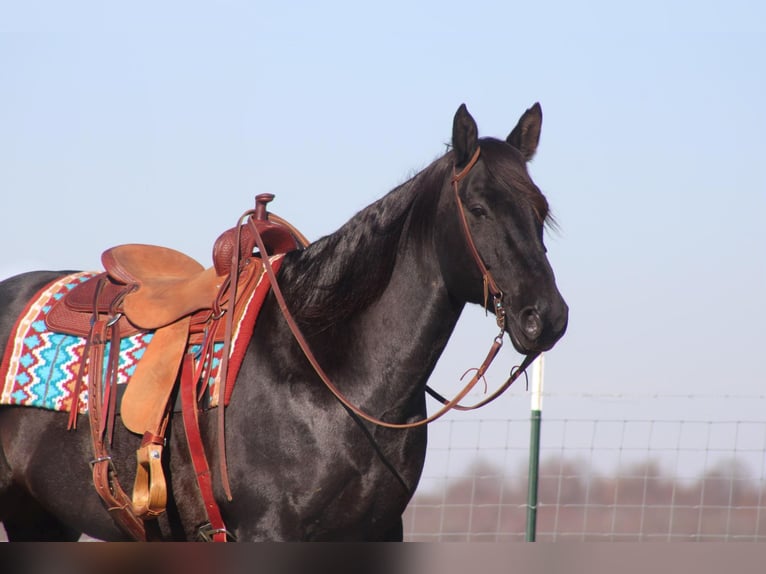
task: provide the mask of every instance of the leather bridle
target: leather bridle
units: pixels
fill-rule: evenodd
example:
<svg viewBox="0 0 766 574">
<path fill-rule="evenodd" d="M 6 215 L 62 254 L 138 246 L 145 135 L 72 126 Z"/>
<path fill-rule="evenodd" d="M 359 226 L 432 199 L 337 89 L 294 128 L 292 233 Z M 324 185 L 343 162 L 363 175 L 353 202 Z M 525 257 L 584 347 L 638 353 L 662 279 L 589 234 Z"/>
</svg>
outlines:
<svg viewBox="0 0 766 574">
<path fill-rule="evenodd" d="M 479 159 L 480 151 L 478 146 L 471 159 L 461 171 L 457 172 L 454 166 L 451 181 L 455 194 L 456 205 L 464 235 L 470 251 L 483 279 L 485 298 L 485 309 L 489 293 L 493 298 L 493 308 L 500 333 L 496 336 L 484 361 L 475 371 L 471 379 L 453 399 L 447 400 L 429 389 L 430 394 L 443 403 L 443 407 L 429 417 L 410 423 L 393 423 L 384 421 L 366 413 L 351 403 L 332 381 L 316 359 L 300 329 L 288 308 L 274 271 L 271 265 L 263 239 L 251 217 L 247 219 L 254 234 L 257 247 L 262 255 L 264 268 L 282 313 L 294 337 L 313 369 L 336 399 L 350 411 L 359 417 L 373 424 L 394 429 L 409 429 L 425 425 L 438 419 L 451 410 L 471 410 L 485 405 L 501 395 L 526 369 L 534 360 L 539 353 L 528 354 L 519 367 L 513 370 L 503 385 L 493 394 L 476 404 L 469 406 L 459 405 L 461 401 L 483 377 L 502 346 L 505 330 L 506 310 L 503 303 L 503 294 L 484 263 L 475 246 L 465 215 L 459 195 L 459 184 L 467 175 Z"/>
</svg>

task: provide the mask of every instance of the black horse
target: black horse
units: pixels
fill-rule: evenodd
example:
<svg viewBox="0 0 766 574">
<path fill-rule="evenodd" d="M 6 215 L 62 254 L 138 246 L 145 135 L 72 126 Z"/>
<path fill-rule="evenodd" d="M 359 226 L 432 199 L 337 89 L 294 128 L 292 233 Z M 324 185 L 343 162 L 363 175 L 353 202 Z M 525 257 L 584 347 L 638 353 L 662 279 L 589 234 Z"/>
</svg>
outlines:
<svg viewBox="0 0 766 574">
<path fill-rule="evenodd" d="M 461 209 L 482 262 L 503 294 L 507 315 L 505 329 L 518 352 L 527 354 L 549 350 L 565 332 L 569 311 L 556 286 L 543 241 L 543 228 L 550 217 L 546 199 L 530 178 L 526 165 L 536 151 L 543 118 L 539 104 L 526 111 L 506 140 L 479 138 L 476 123 L 463 105 L 455 113 L 451 150 L 412 178 L 354 216 L 336 232 L 286 256 L 278 277 L 286 300 L 323 369 L 351 402 L 375 416 L 398 424 L 426 417 L 425 385 L 467 302 L 487 306 L 481 272 L 461 228 Z M 288 328 L 272 292 L 263 306 L 226 413 L 226 442 L 232 502 L 225 498 L 219 476 L 214 477 L 215 492 L 227 527 L 238 540 L 401 540 L 401 517 L 419 481 L 426 452 L 426 427 L 402 430 L 376 426 L 352 417 L 320 381 Z M 89 463 L 93 457 L 86 419 L 73 431 L 67 431 L 67 414 L 26 407 L 0 406 L 0 517 L 10 540 L 76 540 L 83 533 L 104 540 L 128 540 L 94 490 Z M 169 426 L 166 464 L 169 495 L 167 510 L 158 520 L 158 537 L 167 540 L 193 540 L 206 517 L 186 445 L 180 415 L 173 415 Z M 15 319 L 36 291 L 63 272 L 36 271 L 0 282 L 0 349 L 5 349 Z M 112 457 L 122 484 L 132 485 L 139 437 L 116 425 Z M 214 409 L 201 414 L 201 426 L 212 468 L 217 468 Z M 459 185 L 459 206 L 453 188 L 452 177 L 474 161 Z"/>
</svg>

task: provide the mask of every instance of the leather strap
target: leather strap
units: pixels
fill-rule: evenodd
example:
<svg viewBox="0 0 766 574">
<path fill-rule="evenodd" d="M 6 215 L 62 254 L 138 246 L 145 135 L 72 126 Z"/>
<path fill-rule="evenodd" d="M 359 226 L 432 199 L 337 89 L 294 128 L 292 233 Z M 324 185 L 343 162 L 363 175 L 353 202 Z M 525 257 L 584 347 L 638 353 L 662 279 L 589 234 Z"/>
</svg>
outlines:
<svg viewBox="0 0 766 574">
<path fill-rule="evenodd" d="M 279 224 L 287 228 L 294 237 L 301 247 L 305 248 L 310 244 L 309 240 L 294 226 L 283 218 L 277 215 L 272 212 L 268 212 L 267 216 L 269 221 Z"/>
<path fill-rule="evenodd" d="M 193 355 L 186 353 L 183 358 L 181 374 L 181 388 L 182 414 L 188 446 L 204 506 L 210 525 L 208 533 L 213 542 L 225 542 L 227 538 L 227 533 L 223 519 L 213 493 L 211 473 L 205 453 L 199 425 L 196 387 L 195 383 L 196 379 Z M 223 410 L 225 405 L 219 404 L 219 410 Z"/>
<path fill-rule="evenodd" d="M 119 483 L 106 444 L 103 429 L 102 419 L 105 415 L 103 408 L 101 367 L 104 357 L 104 346 L 107 338 L 108 322 L 105 318 L 95 321 L 90 338 L 90 352 L 87 358 L 88 373 L 88 406 L 91 436 L 95 460 L 91 461 L 94 485 L 109 511 L 120 526 L 136 540 L 146 541 L 145 523 L 132 512 L 132 502 Z M 84 356 L 81 369 L 86 367 Z"/>
<path fill-rule="evenodd" d="M 110 446 L 113 442 L 113 433 L 116 414 L 116 405 L 118 369 L 119 365 L 120 343 L 120 336 L 118 324 L 110 320 L 108 324 L 110 332 L 110 348 L 107 360 L 107 368 L 104 377 L 104 389 L 105 395 L 103 401 L 103 410 L 101 424 L 101 433 L 107 435 L 106 440 Z M 100 364 L 96 368 L 100 368 Z"/>
<path fill-rule="evenodd" d="M 226 405 L 225 394 L 228 375 L 229 355 L 231 347 L 234 325 L 234 312 L 240 268 L 240 249 L 233 249 L 231 259 L 231 266 L 229 275 L 227 279 L 228 285 L 228 299 L 224 322 L 224 337 L 221 364 L 219 369 L 220 377 L 220 383 L 217 389 L 218 415 L 217 420 L 217 437 L 219 457 L 219 470 L 224 491 L 230 502 L 232 497 L 228 475 L 225 438 L 225 411 Z M 242 226 L 238 220 L 235 235 L 235 245 L 240 246 Z M 216 308 L 221 309 L 221 299 L 227 288 L 226 282 L 220 290 L 216 303 Z"/>
<path fill-rule="evenodd" d="M 459 193 L 459 182 L 465 178 L 479 159 L 481 148 L 478 146 L 470 161 L 459 173 L 453 164 L 453 175 L 451 180 L 455 196 L 456 206 L 463 233 L 474 261 L 481 273 L 484 285 L 484 306 L 487 307 L 488 293 L 493 296 L 493 310 L 496 316 L 496 321 L 502 332 L 505 326 L 505 318 L 506 312 L 502 301 L 503 295 L 476 248 L 462 205 Z"/>
<path fill-rule="evenodd" d="M 219 370 L 221 382 L 217 390 L 218 415 L 217 420 L 217 446 L 219 454 L 219 470 L 224 491 L 229 501 L 232 500 L 228 471 L 225 438 L 225 408 L 229 401 L 234 384 L 229 382 L 229 356 L 232 344 L 235 326 L 235 306 L 241 270 L 240 266 L 242 254 L 240 249 L 232 249 L 229 274 L 226 281 L 220 288 L 214 307 L 214 315 L 219 317 L 224 313 L 224 335 L 222 357 Z M 281 218 L 267 213 L 266 205 L 274 196 L 270 194 L 262 194 L 256 197 L 256 208 L 245 212 L 239 219 L 234 229 L 235 236 L 234 245 L 242 245 L 243 219 L 248 218 L 249 226 L 258 238 L 261 258 L 272 268 L 257 221 L 262 225 L 272 220 L 279 225 L 284 225 L 300 245 L 306 246 L 309 242 L 298 230 Z M 268 223 L 266 230 L 273 229 L 274 224 Z M 222 303 L 224 297 L 228 297 L 227 303 Z"/>
<path fill-rule="evenodd" d="M 94 335 L 97 321 L 99 316 L 98 309 L 98 300 L 106 280 L 104 276 L 100 276 L 96 285 L 92 301 L 92 310 L 90 328 L 80 360 L 79 370 L 74 384 L 72 405 L 70 411 L 67 430 L 76 430 L 77 422 L 77 418 L 79 413 L 80 397 L 82 390 L 84 378 L 94 340 Z"/>
<path fill-rule="evenodd" d="M 457 404 L 452 407 L 459 411 L 468 411 L 477 409 L 486 405 L 493 401 L 505 392 L 511 385 L 534 361 L 541 353 L 532 353 L 527 355 L 519 366 L 515 368 L 503 384 L 492 394 L 479 402 L 469 406 Z M 437 392 L 427 386 L 426 390 L 433 398 L 445 405 L 449 401 Z"/>
</svg>

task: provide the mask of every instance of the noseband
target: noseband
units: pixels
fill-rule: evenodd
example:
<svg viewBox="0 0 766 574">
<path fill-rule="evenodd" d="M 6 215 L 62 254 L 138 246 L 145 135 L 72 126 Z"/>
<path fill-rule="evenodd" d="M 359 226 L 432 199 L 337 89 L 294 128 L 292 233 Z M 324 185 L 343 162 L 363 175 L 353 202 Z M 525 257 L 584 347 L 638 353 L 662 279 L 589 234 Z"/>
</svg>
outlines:
<svg viewBox="0 0 766 574">
<path fill-rule="evenodd" d="M 481 148 L 477 149 L 468 164 L 458 173 L 453 165 L 453 175 L 451 181 L 455 194 L 456 204 L 465 238 L 477 266 L 483 277 L 485 298 L 485 310 L 489 293 L 493 298 L 493 308 L 500 331 L 496 337 L 483 363 L 475 371 L 471 379 L 457 395 L 449 401 L 428 387 L 425 389 L 434 397 L 445 405 L 432 415 L 424 419 L 410 423 L 392 423 L 381 420 L 364 412 L 350 402 L 334 384 L 318 362 L 288 308 L 270 261 L 264 242 L 256 225 L 252 224 L 252 217 L 248 218 L 258 248 L 262 256 L 263 265 L 278 304 L 293 335 L 313 369 L 336 399 L 350 411 L 362 419 L 380 426 L 396 429 L 409 429 L 425 425 L 441 417 L 452 409 L 461 410 L 471 410 L 482 406 L 492 401 L 503 393 L 526 369 L 537 358 L 538 353 L 527 355 L 519 367 L 513 370 L 504 384 L 493 394 L 473 406 L 465 406 L 458 404 L 482 378 L 502 346 L 505 329 L 506 311 L 502 301 L 503 295 L 476 249 L 459 196 L 459 184 L 468 174 L 479 158 Z M 246 212 L 241 218 L 251 215 Z"/>
</svg>

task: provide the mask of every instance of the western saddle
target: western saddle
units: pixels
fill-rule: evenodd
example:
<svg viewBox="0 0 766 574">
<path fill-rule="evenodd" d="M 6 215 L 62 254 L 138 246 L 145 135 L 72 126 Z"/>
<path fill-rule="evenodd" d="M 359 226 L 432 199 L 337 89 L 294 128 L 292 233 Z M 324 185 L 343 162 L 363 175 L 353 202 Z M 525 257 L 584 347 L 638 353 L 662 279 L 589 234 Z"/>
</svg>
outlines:
<svg viewBox="0 0 766 574">
<path fill-rule="evenodd" d="M 125 244 L 108 249 L 102 253 L 103 272 L 74 288 L 53 306 L 45 319 L 50 330 L 84 337 L 86 341 L 70 411 L 69 428 L 76 428 L 80 396 L 87 372 L 88 412 L 95 459 L 91 462 L 95 488 L 120 525 L 137 540 L 148 539 L 144 521 L 157 517 L 166 509 L 167 488 L 162 468 L 164 436 L 172 406 L 171 395 L 180 380 L 184 426 L 209 521 L 207 535 L 210 539 L 224 541 L 228 535 L 215 502 L 197 420 L 198 401 L 204 388 L 215 342 L 223 343 L 219 383 L 219 448 L 223 448 L 223 408 L 228 402 L 236 375 L 227 372 L 233 327 L 243 318 L 243 301 L 252 294 L 263 270 L 262 258 L 278 256 L 309 244 L 303 235 L 287 222 L 265 209 L 275 196 L 271 194 L 259 194 L 254 209 L 245 212 L 234 227 L 220 235 L 213 246 L 213 267 L 206 268 L 189 256 L 169 248 L 142 244 Z M 116 375 L 121 337 L 154 332 L 123 394 L 119 410 L 124 426 L 142 437 L 132 498 L 120 486 L 109 453 L 117 408 Z M 197 367 L 186 349 L 195 342 L 202 349 Z M 268 253 L 254 253 L 258 233 Z M 229 498 L 223 451 L 222 479 Z"/>
</svg>

